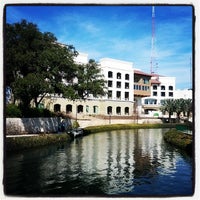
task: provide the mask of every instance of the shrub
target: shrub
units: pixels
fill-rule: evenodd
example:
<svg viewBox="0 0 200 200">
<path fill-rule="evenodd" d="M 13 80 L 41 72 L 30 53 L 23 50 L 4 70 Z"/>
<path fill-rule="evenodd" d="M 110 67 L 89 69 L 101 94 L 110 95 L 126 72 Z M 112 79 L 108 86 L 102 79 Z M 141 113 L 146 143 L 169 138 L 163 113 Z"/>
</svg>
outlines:
<svg viewBox="0 0 200 200">
<path fill-rule="evenodd" d="M 193 152 L 192 151 L 192 135 L 189 135 L 175 129 L 172 129 L 170 130 L 164 134 L 164 137 L 165 141 L 166 141 L 171 144 L 175 145 L 177 147 L 185 150 L 189 153 Z"/>
<path fill-rule="evenodd" d="M 40 134 L 36 136 L 22 137 L 10 137 L 6 138 L 5 143 L 5 150 L 8 151 L 17 151 L 32 148 L 48 145 L 53 144 L 65 144 L 67 140 L 68 142 L 70 139 L 70 138 L 68 134 Z"/>
<path fill-rule="evenodd" d="M 22 113 L 23 117 L 51 117 L 55 116 L 53 112 L 49 111 L 48 109 L 40 108 L 22 108 Z"/>
<path fill-rule="evenodd" d="M 8 104 L 7 106 L 6 104 L 5 114 L 6 112 L 6 117 L 14 118 L 14 117 L 18 118 L 22 117 L 22 113 L 20 109 L 17 105 L 13 104 Z"/>
<path fill-rule="evenodd" d="M 80 127 L 80 126 L 77 120 L 75 121 L 74 121 L 72 126 L 73 128 L 77 128 Z"/>
</svg>

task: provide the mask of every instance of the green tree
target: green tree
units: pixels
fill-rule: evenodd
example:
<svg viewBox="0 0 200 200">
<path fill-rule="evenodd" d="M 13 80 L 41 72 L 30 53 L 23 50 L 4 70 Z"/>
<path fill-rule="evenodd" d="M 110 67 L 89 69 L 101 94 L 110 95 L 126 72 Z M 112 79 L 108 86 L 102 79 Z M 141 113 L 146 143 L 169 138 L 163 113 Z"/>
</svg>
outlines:
<svg viewBox="0 0 200 200">
<path fill-rule="evenodd" d="M 42 74 L 30 73 L 27 76 L 18 78 L 11 84 L 16 98 L 21 100 L 21 103 L 23 107 L 30 107 L 30 102 L 33 100 L 35 104 L 36 107 L 38 107 L 40 103 L 48 91 L 49 93 L 52 91 L 50 86 L 48 82 L 46 81 L 44 81 L 44 77 Z M 37 97 L 41 96 L 40 97 L 40 98 Z"/>
<path fill-rule="evenodd" d="M 61 93 L 68 97 L 70 97 L 74 95 L 73 87 L 66 83 L 72 81 L 76 74 L 76 65 L 73 58 L 79 54 L 72 45 L 62 45 L 58 43 L 56 38 L 53 34 L 48 32 L 44 33 L 40 32 L 36 25 L 32 23 L 28 23 L 26 20 L 22 20 L 21 23 L 10 24 L 6 24 L 5 35 L 5 78 L 6 86 L 11 86 L 15 97 L 21 101 L 25 107 L 30 105 L 31 100 L 34 100 L 36 107 L 40 104 L 39 103 L 44 97 L 46 93 Z M 37 100 L 38 96 L 41 99 Z"/>
<path fill-rule="evenodd" d="M 185 100 L 182 98 L 180 99 L 175 99 L 174 102 L 174 112 L 178 113 L 177 114 L 177 122 L 180 122 L 180 116 L 181 112 L 183 112 L 185 104 Z"/>
<path fill-rule="evenodd" d="M 183 112 L 184 112 L 184 116 L 187 116 L 188 120 L 190 115 L 190 114 L 193 110 L 193 108 L 192 99 L 185 99 L 184 103 Z"/>
<path fill-rule="evenodd" d="M 77 76 L 77 80 L 75 84 L 74 85 L 75 91 L 77 91 L 77 98 L 82 99 L 87 99 L 92 93 L 93 97 L 95 97 L 102 96 L 106 94 L 105 89 L 105 81 L 102 74 L 101 75 L 101 70 L 98 66 L 98 64 L 93 60 L 91 58 L 87 64 L 78 65 Z"/>
<path fill-rule="evenodd" d="M 174 99 L 167 99 L 163 101 L 162 104 L 161 111 L 164 112 L 168 112 L 169 117 L 168 118 L 168 119 L 171 124 L 171 116 L 173 113 L 175 109 L 175 106 Z"/>
<path fill-rule="evenodd" d="M 90 60 L 86 65 L 75 64 L 74 59 L 79 54 L 72 45 L 66 45 L 58 43 L 56 38 L 53 34 L 48 32 L 42 33 L 35 24 L 27 22 L 26 20 L 22 20 L 20 23 L 6 24 L 5 35 L 5 72 L 6 86 L 10 86 L 14 94 L 14 98 L 20 100 L 22 106 L 25 108 L 30 106 L 32 100 L 37 108 L 38 106 L 47 93 L 54 94 L 61 94 L 65 97 L 73 100 L 78 99 L 86 99 L 91 94 L 95 97 L 105 94 L 104 88 L 105 82 L 101 74 L 97 64 L 94 60 Z"/>
</svg>

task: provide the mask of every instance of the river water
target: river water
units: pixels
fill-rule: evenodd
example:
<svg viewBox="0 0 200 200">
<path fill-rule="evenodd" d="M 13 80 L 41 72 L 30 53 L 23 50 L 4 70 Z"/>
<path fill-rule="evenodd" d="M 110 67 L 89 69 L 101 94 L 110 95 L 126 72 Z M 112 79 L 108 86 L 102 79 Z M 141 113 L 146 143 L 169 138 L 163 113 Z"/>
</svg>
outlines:
<svg viewBox="0 0 200 200">
<path fill-rule="evenodd" d="M 140 129 L 138 130 L 129 130 L 104 132 L 93 134 L 68 142 L 64 145 L 56 145 L 44 147 L 7 155 L 4 162 L 4 190 L 6 195 L 19 196 L 57 196 L 55 197 L 63 196 L 80 197 L 84 196 L 88 197 L 111 196 L 121 196 L 125 197 L 130 196 L 189 196 L 193 194 L 193 163 L 191 157 L 166 143 L 163 139 L 163 134 L 168 129 Z"/>
</svg>

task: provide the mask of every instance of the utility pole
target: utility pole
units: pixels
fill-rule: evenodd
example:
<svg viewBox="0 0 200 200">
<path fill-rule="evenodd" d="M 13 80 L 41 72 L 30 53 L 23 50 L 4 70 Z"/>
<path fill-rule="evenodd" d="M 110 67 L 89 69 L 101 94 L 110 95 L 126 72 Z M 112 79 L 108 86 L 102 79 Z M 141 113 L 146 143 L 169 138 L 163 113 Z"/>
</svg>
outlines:
<svg viewBox="0 0 200 200">
<path fill-rule="evenodd" d="M 151 45 L 151 55 L 150 66 L 151 64 L 150 68 L 150 72 L 151 74 L 155 73 L 155 71 L 158 66 L 158 64 L 156 60 L 156 56 L 155 41 L 156 43 L 155 37 L 156 39 L 155 34 L 155 6 L 152 6 L 152 30 Z"/>
</svg>

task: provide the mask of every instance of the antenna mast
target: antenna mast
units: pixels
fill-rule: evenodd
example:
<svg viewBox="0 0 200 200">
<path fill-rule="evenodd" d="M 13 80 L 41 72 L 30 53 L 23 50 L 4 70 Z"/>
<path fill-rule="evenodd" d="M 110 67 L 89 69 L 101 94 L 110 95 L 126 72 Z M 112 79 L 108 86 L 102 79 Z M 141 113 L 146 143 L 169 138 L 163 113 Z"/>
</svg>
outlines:
<svg viewBox="0 0 200 200">
<path fill-rule="evenodd" d="M 155 42 L 155 8 L 156 7 L 152 6 L 152 31 L 151 46 L 151 59 L 150 64 L 151 62 L 150 72 L 151 74 L 155 73 L 155 68 L 159 67 L 157 66 L 158 64 L 156 61 L 156 57 Z"/>
</svg>

